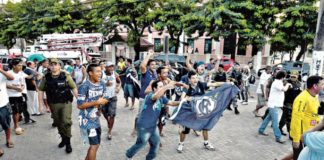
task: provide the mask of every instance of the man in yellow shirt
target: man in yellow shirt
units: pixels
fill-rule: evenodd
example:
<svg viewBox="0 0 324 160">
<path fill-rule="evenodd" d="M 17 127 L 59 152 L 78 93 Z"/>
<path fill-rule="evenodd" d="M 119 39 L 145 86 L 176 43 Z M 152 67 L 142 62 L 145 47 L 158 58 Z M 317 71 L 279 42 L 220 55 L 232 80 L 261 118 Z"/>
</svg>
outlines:
<svg viewBox="0 0 324 160">
<path fill-rule="evenodd" d="M 320 105 L 318 97 L 319 92 L 324 89 L 324 81 L 322 77 L 318 76 L 312 76 L 307 79 L 306 86 L 307 84 L 307 89 L 302 92 L 298 95 L 294 101 L 293 105 L 292 112 L 291 126 L 290 135 L 293 140 L 292 147 L 293 145 L 293 159 L 296 160 L 298 159 L 299 154 L 303 148 L 303 144 L 300 142 L 300 138 L 303 133 L 314 127 L 319 123 L 320 119 L 319 115 L 318 114 L 318 108 Z"/>
</svg>

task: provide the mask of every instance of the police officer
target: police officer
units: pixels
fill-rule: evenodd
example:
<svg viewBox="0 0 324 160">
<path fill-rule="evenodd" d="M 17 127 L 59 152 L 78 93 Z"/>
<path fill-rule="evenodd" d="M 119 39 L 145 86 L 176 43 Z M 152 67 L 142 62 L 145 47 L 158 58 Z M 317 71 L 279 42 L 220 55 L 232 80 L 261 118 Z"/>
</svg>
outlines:
<svg viewBox="0 0 324 160">
<path fill-rule="evenodd" d="M 39 87 L 39 105 L 42 106 L 43 104 L 42 100 L 44 95 L 44 90 L 46 93 L 47 100 L 52 111 L 52 116 L 54 120 L 54 124 L 57 126 L 59 134 L 61 135 L 62 139 L 58 146 L 60 148 L 66 146 L 66 152 L 71 154 L 72 150 L 70 141 L 71 137 L 71 131 L 72 119 L 71 121 L 72 107 L 73 95 L 77 98 L 77 88 L 70 74 L 66 72 L 61 70 L 62 65 L 58 59 L 51 59 L 50 64 L 50 69 L 51 71 L 46 74 L 42 80 Z"/>
</svg>

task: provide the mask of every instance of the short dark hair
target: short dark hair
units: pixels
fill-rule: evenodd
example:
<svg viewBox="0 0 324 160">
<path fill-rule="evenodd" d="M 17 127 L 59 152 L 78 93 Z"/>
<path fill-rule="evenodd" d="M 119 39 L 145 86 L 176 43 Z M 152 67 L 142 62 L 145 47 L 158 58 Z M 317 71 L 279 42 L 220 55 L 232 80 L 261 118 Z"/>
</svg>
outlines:
<svg viewBox="0 0 324 160">
<path fill-rule="evenodd" d="M 159 80 L 157 80 L 153 81 L 153 83 L 151 85 L 152 90 L 157 89 L 158 83 L 162 81 Z"/>
<path fill-rule="evenodd" d="M 284 71 L 280 71 L 276 74 L 275 79 L 281 79 L 286 77 L 286 72 Z"/>
<path fill-rule="evenodd" d="M 131 64 L 133 63 L 133 60 L 131 59 L 127 59 L 127 62 Z"/>
<path fill-rule="evenodd" d="M 210 58 L 209 61 L 215 60 L 214 59 L 214 58 Z"/>
<path fill-rule="evenodd" d="M 192 76 L 197 75 L 197 72 L 192 70 L 191 69 L 188 73 L 188 78 L 190 79 Z"/>
<path fill-rule="evenodd" d="M 164 66 L 161 66 L 156 70 L 157 74 L 161 74 L 163 69 L 168 69 Z"/>
<path fill-rule="evenodd" d="M 27 64 L 28 67 L 34 62 L 28 61 Z"/>
<path fill-rule="evenodd" d="M 47 60 L 49 59 L 45 59 L 40 62 L 42 64 L 49 61 Z"/>
<path fill-rule="evenodd" d="M 22 59 L 18 58 L 16 58 L 12 60 L 11 63 L 13 66 L 17 65 L 22 62 Z"/>
<path fill-rule="evenodd" d="M 224 65 L 223 64 L 219 64 L 219 67 L 224 69 Z"/>
<path fill-rule="evenodd" d="M 312 88 L 314 84 L 318 84 L 322 79 L 323 81 L 323 77 L 319 76 L 318 76 L 314 75 L 316 76 L 311 76 L 307 79 L 306 83 L 307 89 L 311 89 Z"/>
<path fill-rule="evenodd" d="M 87 68 L 87 73 L 90 74 L 88 73 L 94 71 L 94 68 L 99 67 L 99 64 L 93 63 L 91 64 L 89 64 Z"/>
<path fill-rule="evenodd" d="M 147 64 L 147 66 L 151 66 L 149 65 L 153 62 L 157 62 L 153 59 L 150 59 Z"/>
</svg>

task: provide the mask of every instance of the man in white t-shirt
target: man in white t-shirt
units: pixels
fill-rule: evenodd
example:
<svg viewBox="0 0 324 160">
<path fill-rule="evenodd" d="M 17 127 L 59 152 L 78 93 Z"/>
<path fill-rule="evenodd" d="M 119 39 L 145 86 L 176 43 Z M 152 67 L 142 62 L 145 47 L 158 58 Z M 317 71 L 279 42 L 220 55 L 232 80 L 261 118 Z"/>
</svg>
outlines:
<svg viewBox="0 0 324 160">
<path fill-rule="evenodd" d="M 0 124 L 2 128 L 5 132 L 6 138 L 6 144 L 8 148 L 12 148 L 13 147 L 13 143 L 11 141 L 10 136 L 11 138 L 10 125 L 11 119 L 9 109 L 9 98 L 7 93 L 6 82 L 8 80 L 13 80 L 14 78 L 12 75 L 5 71 L 4 71 L 2 67 L 0 67 L 0 95 L 1 99 L 0 104 Z M 0 158 L 3 154 L 3 151 L 0 147 Z"/>
<path fill-rule="evenodd" d="M 271 66 L 266 66 L 266 70 L 262 73 L 259 80 L 259 85 L 258 83 L 256 94 L 257 92 L 257 103 L 256 108 L 253 112 L 255 115 L 255 117 L 261 117 L 258 112 L 259 110 L 260 109 L 266 105 L 265 92 L 265 84 L 270 77 L 271 77 L 271 73 L 272 71 Z"/>
<path fill-rule="evenodd" d="M 272 126 L 273 130 L 276 140 L 276 142 L 280 143 L 284 143 L 285 141 L 281 138 L 282 136 L 278 125 L 279 125 L 278 119 L 280 108 L 281 107 L 283 107 L 285 94 L 283 93 L 288 90 L 288 88 L 292 86 L 289 82 L 285 85 L 283 84 L 283 80 L 286 76 L 286 72 L 282 71 L 279 71 L 276 75 L 275 79 L 271 86 L 268 103 L 269 111 L 269 113 L 263 121 L 258 131 L 259 135 L 268 136 L 268 134 L 264 133 L 265 130 L 271 119 L 272 123 Z"/>
<path fill-rule="evenodd" d="M 27 92 L 26 87 L 25 78 L 32 78 L 32 76 L 29 76 L 22 71 L 22 68 L 23 64 L 22 60 L 17 58 L 12 60 L 13 69 L 9 71 L 8 72 L 13 75 L 14 79 L 9 81 L 7 81 L 7 85 L 9 100 L 13 113 L 13 117 L 15 132 L 17 135 L 21 135 L 23 133 L 23 129 L 19 127 L 19 123 L 20 113 L 24 113 L 25 118 L 28 118 L 27 111 L 27 106 L 23 96 L 23 93 Z"/>
</svg>

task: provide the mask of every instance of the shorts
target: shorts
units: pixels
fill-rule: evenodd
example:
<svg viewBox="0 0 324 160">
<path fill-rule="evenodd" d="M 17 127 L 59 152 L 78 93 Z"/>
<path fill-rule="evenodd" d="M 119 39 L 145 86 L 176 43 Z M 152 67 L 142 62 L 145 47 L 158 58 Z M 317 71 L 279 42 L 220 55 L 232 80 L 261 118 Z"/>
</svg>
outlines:
<svg viewBox="0 0 324 160">
<path fill-rule="evenodd" d="M 127 97 L 125 98 L 129 97 L 134 98 L 135 97 L 134 94 L 134 88 L 133 84 L 127 84 L 127 82 L 124 86 L 124 97 Z"/>
<path fill-rule="evenodd" d="M 260 106 L 265 106 L 266 105 L 266 101 L 263 95 L 258 93 L 257 96 L 257 105 Z"/>
<path fill-rule="evenodd" d="M 165 125 L 166 123 L 166 119 L 168 115 L 168 108 L 169 107 L 166 106 L 162 107 L 159 117 L 158 125 Z"/>
<path fill-rule="evenodd" d="M 20 113 L 22 113 L 24 108 L 22 107 L 24 107 L 23 102 L 24 104 L 23 97 L 9 97 L 9 101 L 13 114 Z"/>
<path fill-rule="evenodd" d="M 7 106 L 2 106 L 0 109 L 0 123 L 3 130 L 8 130 L 6 129 L 10 128 L 11 119 L 10 114 L 9 108 L 9 104 L 5 105 Z"/>
<path fill-rule="evenodd" d="M 108 99 L 108 103 L 106 105 L 102 106 L 102 110 L 105 117 L 112 117 L 116 116 L 117 99 L 117 98 L 116 96 Z"/>
<path fill-rule="evenodd" d="M 92 129 L 87 129 L 87 132 L 90 146 L 91 145 L 99 145 L 101 141 L 101 128 L 99 127 L 100 128 Z"/>
</svg>

